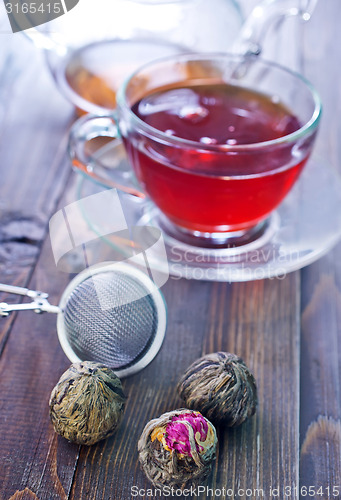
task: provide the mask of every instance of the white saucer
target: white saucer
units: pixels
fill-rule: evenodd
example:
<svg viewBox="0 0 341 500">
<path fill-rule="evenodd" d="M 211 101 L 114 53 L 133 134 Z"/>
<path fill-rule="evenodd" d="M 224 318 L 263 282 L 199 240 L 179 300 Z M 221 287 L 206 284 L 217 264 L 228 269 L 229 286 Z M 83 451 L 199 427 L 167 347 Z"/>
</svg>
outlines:
<svg viewBox="0 0 341 500">
<path fill-rule="evenodd" d="M 265 232 L 257 239 L 248 244 L 233 248 L 220 248 L 216 249 L 202 248 L 179 241 L 165 232 L 161 227 L 162 216 L 157 208 L 149 201 L 143 201 L 125 194 L 120 195 L 121 204 L 129 227 L 140 226 L 147 226 L 146 230 L 141 232 L 139 243 L 144 249 L 150 248 L 155 240 L 155 229 L 162 233 L 166 248 L 168 260 L 168 270 L 160 245 L 156 245 L 148 253 L 148 262 L 150 267 L 163 272 L 167 272 L 174 277 L 201 280 L 235 282 L 277 277 L 284 277 L 287 273 L 301 268 L 315 261 L 333 247 L 341 237 L 341 181 L 336 171 L 322 160 L 311 158 L 298 181 L 290 193 L 269 220 Z M 96 153 L 98 168 L 101 172 L 106 171 L 106 176 L 110 179 L 110 169 L 118 169 L 125 179 L 130 176 L 130 170 L 121 145 L 116 142 Z M 80 177 L 77 196 L 80 199 L 108 188 L 86 177 Z M 127 247 L 112 234 L 101 238 L 124 258 Z M 99 236 L 103 233 L 99 227 L 92 224 L 91 213 L 82 213 L 90 228 Z M 148 227 L 157 228 L 148 232 Z"/>
</svg>

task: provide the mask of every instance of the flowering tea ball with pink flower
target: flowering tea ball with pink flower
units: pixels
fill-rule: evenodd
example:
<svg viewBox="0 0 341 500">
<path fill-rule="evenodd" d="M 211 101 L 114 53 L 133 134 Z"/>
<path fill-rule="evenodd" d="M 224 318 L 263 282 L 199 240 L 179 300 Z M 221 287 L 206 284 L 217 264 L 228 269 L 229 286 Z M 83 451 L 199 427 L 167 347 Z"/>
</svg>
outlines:
<svg viewBox="0 0 341 500">
<path fill-rule="evenodd" d="M 157 487 L 161 488 L 165 485 L 180 488 L 194 486 L 210 473 L 212 463 L 215 458 L 215 454 L 217 442 L 215 427 L 204 417 L 199 412 L 186 409 L 179 409 L 164 414 L 159 417 L 148 422 L 143 431 L 138 444 L 139 457 L 142 468 L 150 481 Z"/>
</svg>

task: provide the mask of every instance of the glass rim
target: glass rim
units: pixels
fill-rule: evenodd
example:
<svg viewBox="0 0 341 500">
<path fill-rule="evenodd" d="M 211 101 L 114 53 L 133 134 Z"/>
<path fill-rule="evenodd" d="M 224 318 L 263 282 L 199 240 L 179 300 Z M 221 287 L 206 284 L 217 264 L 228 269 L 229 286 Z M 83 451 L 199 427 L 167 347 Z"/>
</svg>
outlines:
<svg viewBox="0 0 341 500">
<path fill-rule="evenodd" d="M 168 56 L 156 59 L 141 66 L 132 73 L 121 85 L 116 95 L 117 106 L 127 112 L 134 122 L 138 125 L 138 129 L 143 131 L 144 135 L 152 139 L 157 139 L 169 145 L 187 146 L 202 151 L 223 152 L 228 153 L 253 151 L 277 145 L 291 143 L 312 132 L 317 128 L 322 110 L 322 105 L 321 100 L 317 91 L 310 81 L 301 74 L 282 65 L 275 62 L 264 59 L 257 55 L 238 54 L 218 52 L 204 53 L 191 52 L 181 54 Z M 149 125 L 136 115 L 128 104 L 126 98 L 126 93 L 129 85 L 137 75 L 146 69 L 168 61 L 210 61 L 214 59 L 227 59 L 231 60 L 233 59 L 242 61 L 251 60 L 279 70 L 290 75 L 305 84 L 311 95 L 314 103 L 314 109 L 310 119 L 303 124 L 300 128 L 293 132 L 277 138 L 266 141 L 252 143 L 231 145 L 227 144 L 206 144 L 199 141 L 195 141 L 175 136 L 171 136 L 160 130 Z"/>
<path fill-rule="evenodd" d="M 67 99 L 75 106 L 86 113 L 102 116 L 106 116 L 110 113 L 115 112 L 116 107 L 110 108 L 92 101 L 84 97 L 72 87 L 66 76 L 66 71 L 68 66 L 75 56 L 89 49 L 94 48 L 100 44 L 107 44 L 116 45 L 115 49 L 120 46 L 127 47 L 134 47 L 134 45 L 143 46 L 146 48 L 154 47 L 157 42 L 158 46 L 162 45 L 168 48 L 174 49 L 174 54 L 183 54 L 186 52 L 184 47 L 175 43 L 171 43 L 159 38 L 136 37 L 129 38 L 119 38 L 105 39 L 97 41 L 92 41 L 84 45 L 77 47 L 66 56 L 59 66 L 58 65 L 55 69 L 49 60 L 49 52 L 47 51 L 45 55 L 47 59 L 47 63 L 57 85 Z M 115 90 L 116 94 L 119 90 Z M 161 58 L 159 57 L 154 60 Z"/>
</svg>

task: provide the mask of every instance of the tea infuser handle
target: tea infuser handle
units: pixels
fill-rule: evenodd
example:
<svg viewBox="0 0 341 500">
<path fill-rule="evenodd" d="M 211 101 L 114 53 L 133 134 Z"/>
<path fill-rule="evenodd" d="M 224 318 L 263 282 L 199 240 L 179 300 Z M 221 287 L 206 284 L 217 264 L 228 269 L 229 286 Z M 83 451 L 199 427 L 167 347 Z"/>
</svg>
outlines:
<svg viewBox="0 0 341 500">
<path fill-rule="evenodd" d="M 288 17 L 297 16 L 304 21 L 309 20 L 316 6 L 317 0 L 263 0 L 255 7 L 247 18 L 236 41 L 233 46 L 233 52 L 248 55 L 258 55 L 261 53 L 265 37 L 271 27 L 276 26 Z"/>
<path fill-rule="evenodd" d="M 37 313 L 47 312 L 54 313 L 59 313 L 61 309 L 57 306 L 54 306 L 49 303 L 47 299 L 48 295 L 47 293 L 31 290 L 27 288 L 3 284 L 0 284 L 0 292 L 25 296 L 29 297 L 33 299 L 33 301 L 29 303 L 14 304 L 0 303 L 0 316 L 8 316 L 10 312 L 16 311 L 31 310 L 35 311 Z"/>
<path fill-rule="evenodd" d="M 8 316 L 10 312 L 19 311 L 23 311 L 32 310 L 37 313 L 41 313 L 45 312 L 54 313 L 58 314 L 61 310 L 58 306 L 54 306 L 49 303 L 45 298 L 41 301 L 34 301 L 30 303 L 14 304 L 0 303 L 0 316 L 4 316 L 4 317 Z"/>
<path fill-rule="evenodd" d="M 33 298 L 39 298 L 46 299 L 48 296 L 48 294 L 43 292 L 31 290 L 27 288 L 10 285 L 2 284 L 0 282 L 0 292 L 4 292 L 6 293 L 20 295 L 27 296 Z"/>
<path fill-rule="evenodd" d="M 111 138 L 119 144 L 121 141 L 116 119 L 114 115 L 111 114 L 106 116 L 102 116 L 86 115 L 77 121 L 71 130 L 68 147 L 69 154 L 74 168 L 87 177 L 91 177 L 94 181 L 111 188 L 115 188 L 126 193 L 142 199 L 146 197 L 144 193 L 138 190 L 131 182 L 130 186 L 128 181 L 124 178 L 124 184 L 117 179 L 109 179 L 101 176 L 96 169 L 96 161 L 94 157 L 87 154 L 85 149 L 87 142 L 98 137 L 106 137 Z M 111 173 L 118 178 L 121 172 L 112 168 Z"/>
</svg>

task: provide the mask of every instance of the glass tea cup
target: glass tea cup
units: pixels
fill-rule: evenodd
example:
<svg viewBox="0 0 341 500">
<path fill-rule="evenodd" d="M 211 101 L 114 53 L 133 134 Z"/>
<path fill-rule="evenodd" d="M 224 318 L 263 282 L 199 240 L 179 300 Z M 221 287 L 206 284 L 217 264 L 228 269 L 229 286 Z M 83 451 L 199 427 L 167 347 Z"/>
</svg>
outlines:
<svg viewBox="0 0 341 500">
<path fill-rule="evenodd" d="M 160 59 L 142 66 L 120 87 L 117 96 L 117 109 L 108 116 L 86 116 L 76 122 L 71 131 L 69 149 L 74 167 L 106 186 L 114 186 L 134 196 L 150 199 L 158 209 L 157 224 L 168 234 L 183 242 L 205 247 L 238 246 L 254 240 L 262 235 L 266 229 L 271 215 L 296 182 L 313 148 L 321 112 L 321 103 L 317 93 L 309 82 L 295 72 L 257 57 L 215 53 L 211 54 L 185 54 Z M 120 171 L 113 171 L 113 179 L 102 178 L 95 163 L 87 153 L 87 142 L 99 136 L 119 138 L 123 141 L 134 175 L 127 181 Z"/>
</svg>

